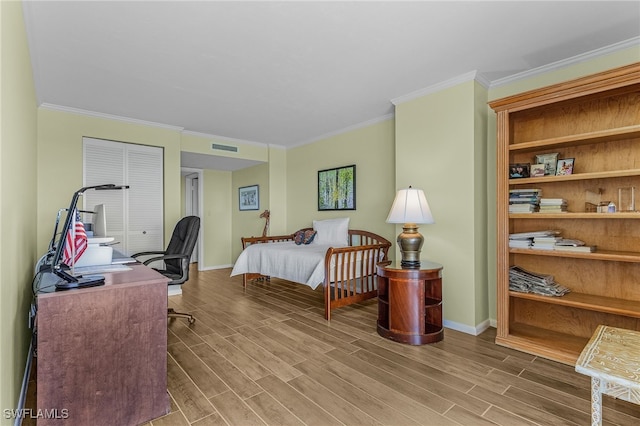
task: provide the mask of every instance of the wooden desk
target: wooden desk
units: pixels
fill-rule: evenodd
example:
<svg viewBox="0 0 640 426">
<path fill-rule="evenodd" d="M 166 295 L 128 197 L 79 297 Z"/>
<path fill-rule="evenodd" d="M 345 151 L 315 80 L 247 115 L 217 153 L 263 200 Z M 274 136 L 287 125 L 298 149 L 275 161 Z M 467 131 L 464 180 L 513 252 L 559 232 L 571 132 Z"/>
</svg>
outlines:
<svg viewBox="0 0 640 426">
<path fill-rule="evenodd" d="M 167 279 L 155 271 L 141 264 L 135 264 L 130 271 L 105 274 L 105 286 L 63 291 L 57 291 L 52 287 L 58 278 L 49 273 L 41 275 L 37 297 L 36 381 L 38 410 L 48 410 L 49 415 L 38 418 L 38 425 L 61 424 L 88 425 L 137 425 L 170 412 L 170 403 L 167 391 Z"/>
<path fill-rule="evenodd" d="M 392 262 L 382 263 L 377 266 L 378 280 L 378 313 L 377 332 L 382 336 L 398 342 L 415 345 L 419 345 L 436 342 L 442 340 L 444 336 L 442 316 L 442 281 L 441 277 L 442 265 L 432 262 L 422 261 L 419 269 L 402 268 L 399 262 Z"/>
<path fill-rule="evenodd" d="M 607 326 L 599 325 L 594 334 L 582 352 L 576 363 L 576 371 L 591 377 L 592 391 L 592 403 L 591 418 L 593 426 L 602 425 L 602 395 L 604 394 L 640 405 L 640 332 Z"/>
</svg>

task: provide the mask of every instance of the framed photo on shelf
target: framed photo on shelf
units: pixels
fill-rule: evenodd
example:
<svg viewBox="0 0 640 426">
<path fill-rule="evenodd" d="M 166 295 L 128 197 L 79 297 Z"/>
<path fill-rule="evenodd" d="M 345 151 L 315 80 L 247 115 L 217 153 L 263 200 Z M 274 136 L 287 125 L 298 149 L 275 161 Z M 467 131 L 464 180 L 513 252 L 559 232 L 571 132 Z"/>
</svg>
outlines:
<svg viewBox="0 0 640 426">
<path fill-rule="evenodd" d="M 571 175 L 573 172 L 574 162 L 574 158 L 565 158 L 567 159 L 562 159 L 558 160 L 556 168 L 556 174 L 557 176 L 566 175 Z"/>
<path fill-rule="evenodd" d="M 252 186 L 240 187 L 239 190 L 239 211 L 250 210 L 259 210 L 259 185 L 250 185 Z"/>
<path fill-rule="evenodd" d="M 510 164 L 509 169 L 509 178 L 512 179 L 522 178 L 526 178 L 530 177 L 530 163 L 517 163 L 515 164 Z"/>
<path fill-rule="evenodd" d="M 536 163 L 545 165 L 545 171 L 544 175 L 552 175 L 550 176 L 556 175 L 556 170 L 558 158 L 559 153 L 547 153 L 545 154 L 539 154 L 535 156 Z"/>
<path fill-rule="evenodd" d="M 545 164 L 533 164 L 532 166 L 531 164 L 530 175 L 532 177 L 541 177 L 545 176 L 545 168 L 546 168 Z"/>
<path fill-rule="evenodd" d="M 356 165 L 351 165 L 342 167 L 318 171 L 318 211 L 333 210 L 356 210 Z"/>
</svg>

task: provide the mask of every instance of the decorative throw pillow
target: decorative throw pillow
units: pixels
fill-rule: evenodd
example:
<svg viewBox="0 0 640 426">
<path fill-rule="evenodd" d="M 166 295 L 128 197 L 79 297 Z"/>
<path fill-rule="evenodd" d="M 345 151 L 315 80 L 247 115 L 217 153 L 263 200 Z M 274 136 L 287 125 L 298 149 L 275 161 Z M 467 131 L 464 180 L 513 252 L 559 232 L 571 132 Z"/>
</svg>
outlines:
<svg viewBox="0 0 640 426">
<path fill-rule="evenodd" d="M 313 242 L 314 239 L 317 234 L 317 232 L 312 230 L 306 230 L 304 233 L 304 235 L 303 244 L 307 245 Z"/>
<path fill-rule="evenodd" d="M 300 245 L 304 242 L 305 236 L 305 231 L 303 230 L 298 230 L 294 235 L 294 241 L 296 245 Z"/>
<path fill-rule="evenodd" d="M 317 244 L 330 245 L 334 247 L 344 247 L 349 245 L 348 226 L 349 228 L 349 218 L 341 218 L 337 219 L 330 219 L 319 221 L 313 221 L 313 229 L 318 232 L 315 240 Z"/>
</svg>

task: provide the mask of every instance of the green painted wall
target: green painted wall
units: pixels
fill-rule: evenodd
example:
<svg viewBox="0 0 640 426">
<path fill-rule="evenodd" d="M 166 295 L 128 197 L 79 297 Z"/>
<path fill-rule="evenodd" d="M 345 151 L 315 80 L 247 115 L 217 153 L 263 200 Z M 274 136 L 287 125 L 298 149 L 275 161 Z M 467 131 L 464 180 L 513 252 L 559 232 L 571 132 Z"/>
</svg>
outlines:
<svg viewBox="0 0 640 426">
<path fill-rule="evenodd" d="M 27 312 L 32 298 L 31 285 L 34 264 L 37 260 L 36 239 L 37 223 L 36 219 L 37 203 L 36 175 L 38 171 L 35 165 L 37 138 L 37 112 L 35 92 L 24 24 L 22 3 L 1 1 L 0 6 L 0 60 L 2 64 L 0 75 L 0 233 L 0 342 L 0 409 L 13 409 L 17 406 L 30 340 L 30 331 L 27 326 Z M 13 419 L 7 419 L 2 414 L 0 422 L 4 425 L 13 424 Z"/>
<path fill-rule="evenodd" d="M 233 209 L 232 198 L 232 173 L 227 171 L 204 170 L 202 183 L 203 199 L 202 233 L 204 249 L 204 256 L 203 264 L 198 266 L 203 270 L 211 267 L 230 266 L 232 261 L 230 248 L 232 244 L 232 213 Z"/>
<path fill-rule="evenodd" d="M 482 123 L 483 117 L 478 115 L 478 102 L 484 110 L 486 97 L 481 87 L 472 80 L 396 105 L 396 170 L 395 183 L 397 189 L 413 186 L 424 190 L 435 220 L 434 225 L 423 225 L 420 229 L 425 239 L 421 257 L 444 265 L 443 276 L 444 320 L 465 326 L 474 327 L 480 322 L 476 318 L 486 318 L 488 310 L 486 297 L 476 297 L 487 290 L 486 275 L 486 226 L 486 207 L 485 198 L 486 169 L 483 162 L 486 157 L 485 136 Z M 402 231 L 399 224 L 397 232 Z"/>
<path fill-rule="evenodd" d="M 269 164 L 263 164 L 240 170 L 233 172 L 232 181 L 231 207 L 232 223 L 232 259 L 234 263 L 242 249 L 241 237 L 261 236 L 264 225 L 264 219 L 259 218 L 260 214 L 266 209 L 270 209 L 269 172 Z M 238 192 L 239 188 L 254 185 L 258 185 L 259 189 L 259 209 L 239 211 L 239 197 Z"/>
<path fill-rule="evenodd" d="M 268 235 L 282 235 L 294 232 L 287 227 L 287 202 L 288 198 L 287 187 L 287 151 L 279 147 L 269 147 L 269 154 L 268 172 L 269 180 L 268 184 L 269 190 L 269 195 L 268 208 L 271 214 Z"/>
<path fill-rule="evenodd" d="M 181 209 L 177 202 L 180 198 L 180 133 L 176 130 L 148 126 L 121 121 L 40 108 L 38 112 L 38 141 L 37 166 L 39 171 L 38 180 L 38 223 L 42 225 L 38 229 L 38 250 L 43 253 L 49 241 L 56 214 L 59 209 L 67 206 L 73 193 L 82 186 L 82 168 L 83 136 L 121 142 L 162 147 L 164 151 L 164 199 L 165 243 L 169 241 L 175 225 L 180 218 Z"/>
<path fill-rule="evenodd" d="M 385 222 L 387 216 L 395 195 L 395 184 L 394 121 L 389 119 L 370 126 L 351 131 L 309 144 L 287 150 L 287 204 L 288 234 L 301 228 L 311 226 L 313 220 L 318 220 L 341 217 L 350 217 L 350 228 L 368 230 L 379 234 L 393 242 L 396 238 L 395 227 Z M 346 165 L 356 164 L 356 210 L 338 211 L 317 211 L 317 171 Z"/>
</svg>

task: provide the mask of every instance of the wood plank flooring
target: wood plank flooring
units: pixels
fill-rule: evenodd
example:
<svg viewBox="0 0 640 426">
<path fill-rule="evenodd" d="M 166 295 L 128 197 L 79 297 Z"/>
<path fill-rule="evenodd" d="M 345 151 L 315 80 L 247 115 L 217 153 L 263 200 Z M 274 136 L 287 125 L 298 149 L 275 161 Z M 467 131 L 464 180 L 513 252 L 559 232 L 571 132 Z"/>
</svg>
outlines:
<svg viewBox="0 0 640 426">
<path fill-rule="evenodd" d="M 446 329 L 444 341 L 429 345 L 411 346 L 386 340 L 376 333 L 377 300 L 334 310 L 330 324 L 323 319 L 322 291 L 278 279 L 250 282 L 245 293 L 240 277 L 229 278 L 230 269 L 199 272 L 194 270 L 189 282 L 183 285 L 183 295 L 169 297 L 169 307 L 193 313 L 198 320 L 191 326 L 183 319 L 171 319 L 168 325 L 168 388 L 172 403 L 172 413 L 149 422 L 145 426 L 184 425 L 485 425 L 590 425 L 590 380 L 568 366 L 495 345 L 495 330 L 491 328 L 478 337 Z M 640 425 L 640 407 L 604 396 L 604 425 Z"/>
</svg>

